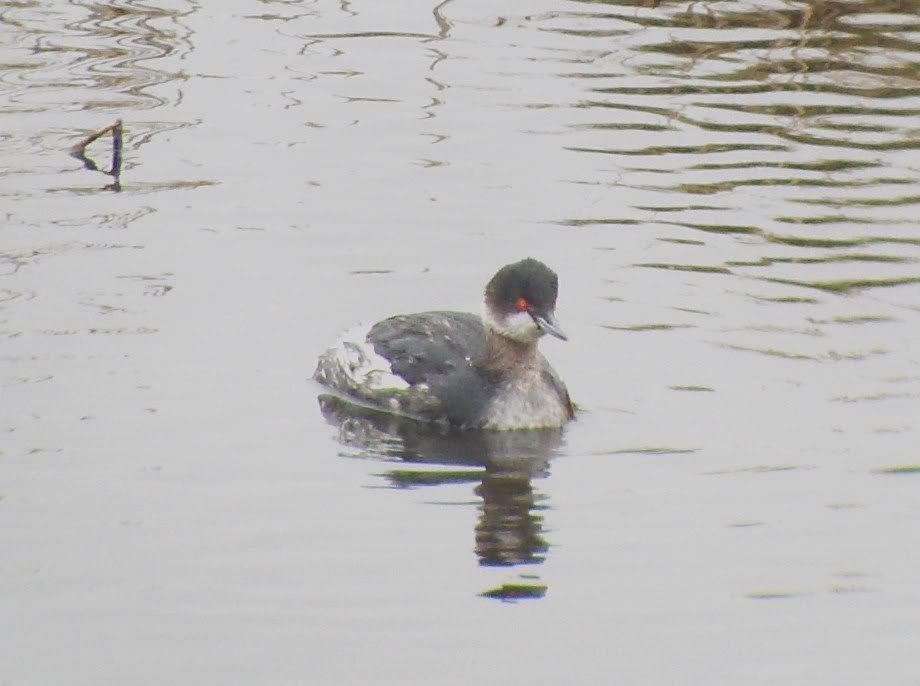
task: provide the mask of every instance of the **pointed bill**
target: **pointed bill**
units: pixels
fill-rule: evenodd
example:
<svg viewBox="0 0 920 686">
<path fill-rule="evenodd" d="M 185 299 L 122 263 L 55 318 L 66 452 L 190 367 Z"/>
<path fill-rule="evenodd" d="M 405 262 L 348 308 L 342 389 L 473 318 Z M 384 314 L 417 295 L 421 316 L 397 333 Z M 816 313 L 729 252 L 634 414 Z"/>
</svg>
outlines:
<svg viewBox="0 0 920 686">
<path fill-rule="evenodd" d="M 549 312 L 544 315 L 531 314 L 537 326 L 544 332 L 554 336 L 562 340 L 569 340 L 560 327 L 553 312 Z"/>
</svg>

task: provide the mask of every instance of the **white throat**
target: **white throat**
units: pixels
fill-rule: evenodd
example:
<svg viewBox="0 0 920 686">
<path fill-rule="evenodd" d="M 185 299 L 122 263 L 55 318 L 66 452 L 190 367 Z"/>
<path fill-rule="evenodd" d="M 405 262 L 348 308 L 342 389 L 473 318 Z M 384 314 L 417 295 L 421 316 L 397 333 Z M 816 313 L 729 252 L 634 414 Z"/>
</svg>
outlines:
<svg viewBox="0 0 920 686">
<path fill-rule="evenodd" d="M 542 332 L 528 312 L 515 312 L 501 318 L 486 304 L 484 304 L 482 317 L 487 330 L 520 343 L 532 343 L 540 337 Z"/>
</svg>

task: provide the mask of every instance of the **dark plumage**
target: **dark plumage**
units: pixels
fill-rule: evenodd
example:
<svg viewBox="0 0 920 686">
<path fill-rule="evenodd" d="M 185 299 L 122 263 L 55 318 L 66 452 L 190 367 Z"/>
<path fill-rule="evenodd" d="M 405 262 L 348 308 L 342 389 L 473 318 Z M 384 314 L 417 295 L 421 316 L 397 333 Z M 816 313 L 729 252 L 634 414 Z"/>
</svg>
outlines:
<svg viewBox="0 0 920 686">
<path fill-rule="evenodd" d="M 558 286 L 557 276 L 542 263 L 529 259 L 501 268 L 489 282 L 485 291 L 485 321 L 476 315 L 458 312 L 436 311 L 391 317 L 373 325 L 366 335 L 366 343 L 372 350 L 361 351 L 360 344 L 343 343 L 339 349 L 332 349 L 321 357 L 314 378 L 364 403 L 388 411 L 462 428 L 516 429 L 559 427 L 575 415 L 565 385 L 537 348 L 537 340 L 545 333 L 565 338 L 555 321 L 554 310 Z M 395 375 L 392 383 L 374 383 L 374 374 Z M 390 368 L 379 372 L 372 368 L 375 357 Z"/>
<path fill-rule="evenodd" d="M 558 276 L 543 263 L 531 258 L 528 258 L 519 262 L 502 267 L 492 278 L 487 285 L 485 291 L 486 301 L 499 311 L 507 313 L 514 311 L 517 299 L 524 297 L 536 311 L 542 314 L 554 312 L 558 290 Z"/>
</svg>

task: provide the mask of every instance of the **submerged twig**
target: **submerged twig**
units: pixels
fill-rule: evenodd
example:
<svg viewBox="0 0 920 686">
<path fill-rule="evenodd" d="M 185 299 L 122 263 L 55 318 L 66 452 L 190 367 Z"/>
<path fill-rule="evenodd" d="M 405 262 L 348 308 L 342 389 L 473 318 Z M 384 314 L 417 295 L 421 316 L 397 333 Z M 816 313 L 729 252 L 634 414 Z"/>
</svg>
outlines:
<svg viewBox="0 0 920 686">
<path fill-rule="evenodd" d="M 112 137 L 112 156 L 110 169 L 102 172 L 113 177 L 115 182 L 104 188 L 117 191 L 121 190 L 120 182 L 123 142 L 123 127 L 122 120 L 118 119 L 113 124 L 93 133 L 78 143 L 71 147 L 70 154 L 81 161 L 86 169 L 93 171 L 101 171 L 96 163 L 86 155 L 86 148 L 100 138 L 110 133 Z"/>
</svg>

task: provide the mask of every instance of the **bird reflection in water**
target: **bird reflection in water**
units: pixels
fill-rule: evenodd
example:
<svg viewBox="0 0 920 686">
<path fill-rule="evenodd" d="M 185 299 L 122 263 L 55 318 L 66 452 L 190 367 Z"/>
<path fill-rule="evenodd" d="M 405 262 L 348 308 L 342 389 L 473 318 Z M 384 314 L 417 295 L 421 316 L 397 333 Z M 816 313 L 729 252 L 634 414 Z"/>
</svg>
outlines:
<svg viewBox="0 0 920 686">
<path fill-rule="evenodd" d="M 481 565 L 506 567 L 543 563 L 548 545 L 542 534 L 545 496 L 535 493 L 531 479 L 547 476 L 550 459 L 561 444 L 561 429 L 526 431 L 459 431 L 388 414 L 355 405 L 336 396 L 319 395 L 320 408 L 327 421 L 338 428 L 340 442 L 373 455 L 399 460 L 403 466 L 387 470 L 383 475 L 393 487 L 406 488 L 463 483 L 477 484 L 474 492 L 481 498 L 480 513 L 475 530 L 475 551 Z M 546 589 L 534 575 L 522 575 L 520 581 L 485 591 L 482 596 L 507 599 L 543 597 Z"/>
</svg>

